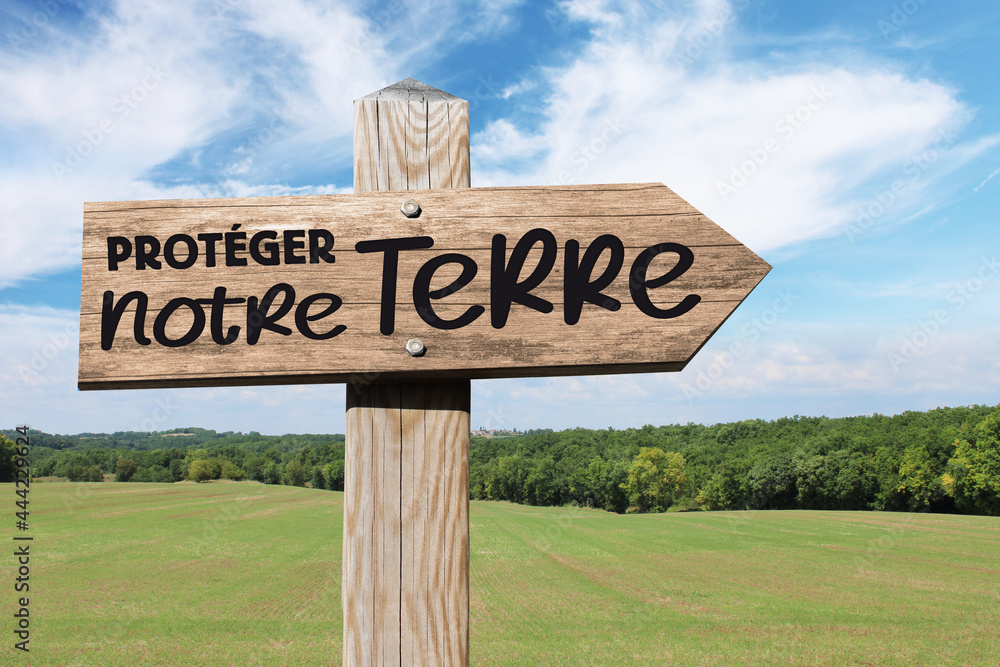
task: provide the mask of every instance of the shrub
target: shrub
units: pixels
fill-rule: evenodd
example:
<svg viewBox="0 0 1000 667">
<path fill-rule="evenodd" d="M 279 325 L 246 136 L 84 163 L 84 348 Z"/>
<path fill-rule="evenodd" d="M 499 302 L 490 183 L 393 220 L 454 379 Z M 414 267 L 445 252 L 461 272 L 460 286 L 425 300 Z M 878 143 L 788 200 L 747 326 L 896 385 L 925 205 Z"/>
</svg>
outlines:
<svg viewBox="0 0 1000 667">
<path fill-rule="evenodd" d="M 138 470 L 136 463 L 130 459 L 126 458 L 119 458 L 115 467 L 116 481 L 121 482 L 130 482 Z"/>
<path fill-rule="evenodd" d="M 221 476 L 222 470 L 221 466 L 217 460 L 211 459 L 200 459 L 192 462 L 189 467 L 188 472 L 188 478 L 196 482 L 200 482 L 217 479 Z"/>
<path fill-rule="evenodd" d="M 292 461 L 285 467 L 284 482 L 286 485 L 299 486 L 305 486 L 306 476 L 305 470 L 301 463 L 297 461 Z"/>
</svg>

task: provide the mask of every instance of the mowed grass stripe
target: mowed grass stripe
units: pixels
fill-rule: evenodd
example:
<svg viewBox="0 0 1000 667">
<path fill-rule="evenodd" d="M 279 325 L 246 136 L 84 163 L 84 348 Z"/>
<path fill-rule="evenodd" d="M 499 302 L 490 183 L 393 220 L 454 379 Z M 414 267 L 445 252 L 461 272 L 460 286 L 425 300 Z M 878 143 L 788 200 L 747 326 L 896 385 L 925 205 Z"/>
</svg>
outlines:
<svg viewBox="0 0 1000 667">
<path fill-rule="evenodd" d="M 836 512 L 734 512 L 619 516 L 592 510 L 473 502 L 471 517 L 471 606 L 472 662 L 477 665 L 561 665 L 768 664 L 827 665 L 1000 664 L 1000 522 L 987 517 Z M 36 484 L 32 490 L 32 665 L 338 665 L 342 624 L 340 590 L 343 494 L 254 484 Z M 13 581 L 12 559 L 3 559 L 4 576 Z M 0 488 L 13 498 L 11 484 Z"/>
</svg>

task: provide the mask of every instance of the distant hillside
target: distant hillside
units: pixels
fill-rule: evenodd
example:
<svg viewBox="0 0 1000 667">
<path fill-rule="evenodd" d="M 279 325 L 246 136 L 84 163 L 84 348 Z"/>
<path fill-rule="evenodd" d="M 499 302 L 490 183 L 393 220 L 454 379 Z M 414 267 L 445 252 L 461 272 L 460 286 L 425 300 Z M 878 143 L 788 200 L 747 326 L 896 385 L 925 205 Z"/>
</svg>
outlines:
<svg viewBox="0 0 1000 667">
<path fill-rule="evenodd" d="M 331 438 L 343 441 L 344 435 L 304 435 L 262 436 L 259 432 L 251 431 L 246 433 L 229 431 L 223 432 L 193 427 L 187 427 L 163 431 L 147 432 L 81 433 L 74 435 L 55 435 L 37 431 L 30 431 L 33 446 L 54 450 L 95 449 L 100 448 L 142 450 L 161 449 L 165 447 L 179 447 L 183 448 L 213 445 L 253 446 L 263 442 L 277 446 L 283 442 L 292 447 L 299 447 L 319 440 L 326 441 Z M 14 431 L 0 431 L 10 437 L 15 437 Z"/>
<path fill-rule="evenodd" d="M 899 414 L 836 418 L 795 416 L 771 421 L 752 420 L 708 426 L 695 424 L 604 430 L 579 429 L 530 431 L 513 437 L 471 437 L 470 494 L 473 499 L 504 500 L 533 505 L 579 505 L 619 512 L 647 512 L 694 509 L 830 509 L 955 512 L 1000 514 L 1000 471 L 991 466 L 1000 445 L 1000 406 L 978 405 Z M 98 481 L 112 474 L 118 481 L 205 481 L 222 478 L 343 490 L 344 435 L 261 435 L 255 432 L 219 432 L 193 427 L 150 433 L 121 432 L 68 435 L 32 434 L 34 475 Z"/>
</svg>

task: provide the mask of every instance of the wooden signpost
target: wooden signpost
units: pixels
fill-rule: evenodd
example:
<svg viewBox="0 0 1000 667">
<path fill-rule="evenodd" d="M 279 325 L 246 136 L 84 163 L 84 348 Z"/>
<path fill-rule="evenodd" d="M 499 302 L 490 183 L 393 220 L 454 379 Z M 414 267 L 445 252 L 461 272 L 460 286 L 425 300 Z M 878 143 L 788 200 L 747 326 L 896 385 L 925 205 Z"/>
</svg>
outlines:
<svg viewBox="0 0 1000 667">
<path fill-rule="evenodd" d="M 355 102 L 355 195 L 86 203 L 84 213 L 79 388 L 88 389 L 348 382 L 343 594 L 345 664 L 468 664 L 468 463 L 470 379 L 681 370 L 769 270 L 770 266 L 661 183 L 470 189 L 468 103 L 409 78 Z"/>
</svg>

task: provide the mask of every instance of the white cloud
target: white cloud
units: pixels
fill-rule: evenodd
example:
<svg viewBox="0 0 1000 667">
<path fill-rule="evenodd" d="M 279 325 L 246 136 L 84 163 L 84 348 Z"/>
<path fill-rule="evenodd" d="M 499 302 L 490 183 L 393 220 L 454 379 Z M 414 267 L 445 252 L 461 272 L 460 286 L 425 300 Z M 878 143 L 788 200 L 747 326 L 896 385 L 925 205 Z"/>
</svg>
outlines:
<svg viewBox="0 0 1000 667">
<path fill-rule="evenodd" d="M 394 82 L 404 62 L 421 62 L 425 68 L 445 56 L 440 41 L 472 40 L 513 28 L 512 14 L 524 0 L 453 0 L 433 5 L 396 1 L 378 9 L 362 5 L 295 0 L 279 3 L 256 0 L 185 4 L 138 0 L 83 5 L 84 17 L 61 29 L 66 21 L 51 21 L 35 38 L 16 48 L 0 48 L 0 132 L 8 149 L 0 153 L 0 285 L 78 264 L 83 202 L 160 196 L 189 190 L 188 196 L 229 196 L 295 193 L 297 187 L 281 185 L 287 164 L 350 163 L 353 99 Z M 153 187 L 148 183 L 153 169 L 179 158 L 211 172 L 211 182 L 201 188 Z M 203 148 L 230 144 L 230 156 L 208 158 Z M 314 187 L 311 192 L 342 190 L 350 183 Z"/>
<path fill-rule="evenodd" d="M 12 394 L 4 397 L 4 402 L 8 407 L 13 396 L 23 389 L 44 388 L 65 383 L 69 380 L 68 369 L 72 368 L 74 379 L 76 354 L 79 344 L 79 332 L 78 313 L 45 307 L 30 307 L 0 304 L 0 388 Z"/>
<path fill-rule="evenodd" d="M 544 138 L 536 135 L 527 135 L 506 119 L 489 122 L 480 136 L 481 140 L 470 147 L 472 159 L 488 163 L 511 160 L 530 160 L 548 147 Z"/>
<path fill-rule="evenodd" d="M 879 67 L 849 66 L 809 59 L 785 69 L 732 57 L 728 41 L 737 30 L 736 9 L 721 1 L 698 1 L 686 16 L 642 3 L 577 0 L 563 5 L 571 17 L 592 24 L 592 40 L 566 65 L 542 71 L 549 94 L 543 123 L 531 130 L 499 119 L 473 138 L 473 144 L 492 148 L 478 152 L 473 174 L 479 184 L 638 182 L 662 181 L 757 252 L 836 233 L 856 219 L 858 206 L 866 203 L 893 179 L 910 178 L 910 193 L 892 212 L 898 216 L 923 207 L 930 170 L 913 168 L 912 161 L 931 149 L 962 163 L 982 153 L 988 145 L 962 145 L 958 132 L 971 115 L 949 87 Z M 511 153 L 520 145 L 544 156 L 520 167 Z M 917 178 L 903 174 L 908 166 Z M 491 147 L 509 146 L 507 153 Z"/>
<path fill-rule="evenodd" d="M 530 91 L 537 87 L 537 82 L 529 80 L 525 80 L 505 87 L 500 93 L 500 97 L 505 100 L 509 99 L 513 96 L 517 96 Z"/>
<path fill-rule="evenodd" d="M 889 414 L 909 409 L 922 410 L 942 406 L 1000 403 L 1000 328 L 967 333 L 958 324 L 946 326 L 926 341 L 917 335 L 915 348 L 903 347 L 917 329 L 892 336 L 879 336 L 871 330 L 832 330 L 828 327 L 789 325 L 754 344 L 733 332 L 713 340 L 682 373 L 482 381 L 475 384 L 490 389 L 490 398 L 474 401 L 473 423 L 489 420 L 489 415 L 506 415 L 505 427 L 562 429 L 577 426 L 592 428 L 692 422 L 712 423 L 752 418 L 773 419 L 793 414 L 845 416 L 878 412 Z M 734 356 L 728 353 L 731 343 L 739 341 L 748 346 L 744 353 Z"/>
<path fill-rule="evenodd" d="M 978 193 L 982 188 L 1000 173 L 1000 169 L 996 169 L 984 180 L 974 189 L 974 192 Z"/>
<path fill-rule="evenodd" d="M 325 7 L 300 1 L 276 4 L 263 2 L 183 4 L 135 0 L 120 0 L 108 6 L 86 6 L 87 18 L 62 31 L 51 27 L 28 48 L 0 50 L 0 130 L 9 149 L 0 156 L 0 288 L 23 278 L 79 264 L 83 201 L 205 195 L 205 188 L 154 187 L 147 179 L 152 169 L 189 151 L 199 160 L 201 146 L 253 127 L 260 117 L 276 120 L 235 148 L 233 161 L 210 187 L 219 196 L 296 193 L 296 187 L 255 185 L 244 176 L 254 165 L 258 152 L 267 149 L 280 156 L 309 155 L 319 150 L 349 154 L 352 128 L 351 100 L 389 82 L 382 77 L 394 68 L 381 36 L 370 36 L 373 18 L 358 15 L 348 5 Z M 331 191 L 335 186 L 320 187 L 309 191 Z"/>
</svg>

